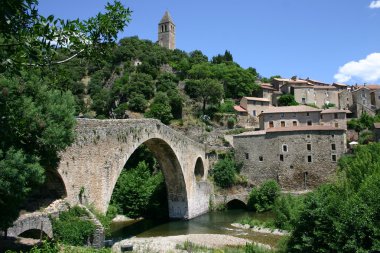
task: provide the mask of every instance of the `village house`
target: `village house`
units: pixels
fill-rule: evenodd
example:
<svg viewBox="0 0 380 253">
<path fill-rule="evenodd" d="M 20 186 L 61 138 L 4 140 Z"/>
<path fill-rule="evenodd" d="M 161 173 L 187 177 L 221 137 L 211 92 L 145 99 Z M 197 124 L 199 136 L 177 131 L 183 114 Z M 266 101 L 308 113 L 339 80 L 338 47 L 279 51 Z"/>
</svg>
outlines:
<svg viewBox="0 0 380 253">
<path fill-rule="evenodd" d="M 233 142 L 237 161 L 243 164 L 241 174 L 247 177 L 250 183 L 257 185 L 271 179 L 277 180 L 283 190 L 299 190 L 312 189 L 323 183 L 328 182 L 335 173 L 338 159 L 346 152 L 346 143 L 345 130 L 329 126 L 315 125 L 313 126 L 295 126 L 270 128 L 266 130 L 247 132 L 233 137 Z"/>
<path fill-rule="evenodd" d="M 259 115 L 260 129 L 263 130 L 270 128 L 286 127 L 319 125 L 320 119 L 320 112 L 323 110 L 307 106 L 300 105 L 302 106 L 290 106 L 274 107 L 268 108 Z"/>
<path fill-rule="evenodd" d="M 375 115 L 376 111 L 376 107 L 372 105 L 372 94 L 371 96 L 372 91 L 371 89 L 365 86 L 360 86 L 362 87 L 357 87 L 351 92 L 352 96 L 353 105 L 352 108 L 353 116 L 358 118 L 364 113 L 366 113 L 372 116 Z"/>
<path fill-rule="evenodd" d="M 328 180 L 335 173 L 336 163 L 340 156 L 346 152 L 346 115 L 349 111 L 336 109 L 329 109 L 323 110 L 303 105 L 298 106 L 269 107 L 259 115 L 260 130 L 244 133 L 233 137 L 236 159 L 244 165 L 241 172 L 252 184 L 259 184 L 269 179 L 276 179 L 284 190 L 300 190 L 313 188 Z"/>
<path fill-rule="evenodd" d="M 271 102 L 268 98 L 252 97 L 243 97 L 240 101 L 240 107 L 247 111 L 248 114 L 252 116 L 256 117 L 261 114 L 261 112 L 271 106 Z"/>
</svg>

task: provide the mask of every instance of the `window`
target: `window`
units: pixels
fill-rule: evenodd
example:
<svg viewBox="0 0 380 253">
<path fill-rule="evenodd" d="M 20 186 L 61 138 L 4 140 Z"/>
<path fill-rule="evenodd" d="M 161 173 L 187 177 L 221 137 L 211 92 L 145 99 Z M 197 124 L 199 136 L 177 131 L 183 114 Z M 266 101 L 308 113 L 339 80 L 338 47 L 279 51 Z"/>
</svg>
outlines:
<svg viewBox="0 0 380 253">
<path fill-rule="evenodd" d="M 284 116 L 284 113 L 281 113 L 281 118 L 285 117 Z"/>
<path fill-rule="evenodd" d="M 282 147 L 283 152 L 288 152 L 288 146 L 285 144 L 283 144 Z"/>
<path fill-rule="evenodd" d="M 293 126 L 297 126 L 297 121 L 293 121 Z"/>
<path fill-rule="evenodd" d="M 323 119 L 323 114 L 321 114 L 320 117 L 320 119 Z"/>
<path fill-rule="evenodd" d="M 306 116 L 310 116 L 310 113 L 308 112 L 307 111 Z"/>
<path fill-rule="evenodd" d="M 308 143 L 307 146 L 307 150 L 310 151 L 311 151 L 312 148 L 310 143 Z"/>
<path fill-rule="evenodd" d="M 306 98 L 302 98 L 302 104 L 306 104 Z"/>
<path fill-rule="evenodd" d="M 249 154 L 247 153 L 245 153 L 245 158 L 248 159 L 249 159 Z"/>
<path fill-rule="evenodd" d="M 273 128 L 274 126 L 274 125 L 273 121 L 270 121 L 269 124 L 269 128 Z"/>
<path fill-rule="evenodd" d="M 256 116 L 256 110 L 253 110 L 252 112 L 253 116 Z"/>
<path fill-rule="evenodd" d="M 307 139 L 311 139 L 311 135 L 309 133 L 307 136 Z"/>
<path fill-rule="evenodd" d="M 281 153 L 280 156 L 280 161 L 284 161 L 284 157 Z"/>
<path fill-rule="evenodd" d="M 337 119 L 338 119 L 338 114 L 336 113 L 334 113 L 334 118 Z"/>
<path fill-rule="evenodd" d="M 262 162 L 263 160 L 263 156 L 259 156 L 259 161 Z"/>
<path fill-rule="evenodd" d="M 337 160 L 337 158 L 335 154 L 332 154 L 331 158 L 332 162 L 336 162 Z"/>
<path fill-rule="evenodd" d="M 312 125 L 312 121 L 308 120 L 310 121 L 307 121 L 307 125 L 310 126 Z"/>
<path fill-rule="evenodd" d="M 165 31 L 168 31 L 168 27 L 165 23 Z"/>
<path fill-rule="evenodd" d="M 335 126 L 337 129 L 339 126 L 339 125 L 336 121 Z"/>
<path fill-rule="evenodd" d="M 331 145 L 331 150 L 336 150 L 336 144 L 334 143 L 332 144 Z"/>
<path fill-rule="evenodd" d="M 285 127 L 285 121 L 281 121 L 281 127 Z"/>
<path fill-rule="evenodd" d="M 312 157 L 313 156 L 309 155 L 307 157 L 307 162 L 310 163 L 312 162 Z"/>
</svg>

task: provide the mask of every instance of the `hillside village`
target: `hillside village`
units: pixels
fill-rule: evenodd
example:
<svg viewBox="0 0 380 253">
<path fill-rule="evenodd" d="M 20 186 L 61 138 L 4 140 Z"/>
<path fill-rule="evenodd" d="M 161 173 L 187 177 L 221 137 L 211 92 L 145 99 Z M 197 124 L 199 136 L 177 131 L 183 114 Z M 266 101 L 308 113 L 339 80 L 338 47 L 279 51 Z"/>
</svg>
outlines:
<svg viewBox="0 0 380 253">
<path fill-rule="evenodd" d="M 131 11 L 117 1 L 107 5 L 107 15 L 100 14 L 87 22 L 73 21 L 62 22 L 73 42 L 72 49 L 66 45 L 53 48 L 45 38 L 56 34 L 48 25 L 40 32 L 46 21 L 58 23 L 53 16 L 35 18 L 33 4 L 7 5 L 5 9 L 20 15 L 11 16 L 18 22 L 3 22 L 6 29 L 3 47 L 15 49 L 0 51 L 5 60 L 0 66 L 0 227 L 0 250 L 17 249 L 26 237 L 36 245 L 30 253 L 99 252 L 151 252 L 151 248 L 160 252 L 255 252 L 274 253 L 297 252 L 377 252 L 380 248 L 379 218 L 380 214 L 380 84 L 362 84 L 326 83 L 309 78 L 272 76 L 264 78 L 254 67 L 242 68 L 228 50 L 210 58 L 198 50 L 186 52 L 176 48 L 176 24 L 167 10 L 158 23 L 156 42 L 129 36 L 116 41 L 117 33 L 130 22 Z M 90 38 L 93 44 L 82 44 L 88 39 L 78 40 L 71 29 Z M 33 40 L 40 48 L 31 50 L 28 40 L 13 43 L 20 38 Z M 195 223 L 188 221 L 200 216 Z"/>
</svg>

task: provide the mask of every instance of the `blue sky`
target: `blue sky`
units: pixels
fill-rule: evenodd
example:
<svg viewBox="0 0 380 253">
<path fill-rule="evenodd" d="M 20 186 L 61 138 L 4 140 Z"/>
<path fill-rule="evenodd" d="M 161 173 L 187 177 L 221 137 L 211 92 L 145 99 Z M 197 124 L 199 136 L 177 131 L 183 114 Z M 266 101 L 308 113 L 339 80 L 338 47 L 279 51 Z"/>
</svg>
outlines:
<svg viewBox="0 0 380 253">
<path fill-rule="evenodd" d="M 136 35 L 142 39 L 157 40 L 157 25 L 166 10 L 170 12 L 176 25 L 176 47 L 188 52 L 198 49 L 211 58 L 227 49 L 232 53 L 235 61 L 245 68 L 254 66 L 261 75 L 267 77 L 278 74 L 284 77 L 298 76 L 303 78 L 307 77 L 325 82 L 366 83 L 380 83 L 380 0 L 271 0 L 237 0 L 233 1 L 219 0 L 193 0 L 189 1 L 167 0 L 122 0 L 121 2 L 133 11 L 131 22 L 119 38 Z M 53 14 L 57 17 L 72 19 L 76 18 L 85 19 L 101 11 L 107 1 L 99 0 L 40 0 L 39 9 L 43 15 Z"/>
</svg>

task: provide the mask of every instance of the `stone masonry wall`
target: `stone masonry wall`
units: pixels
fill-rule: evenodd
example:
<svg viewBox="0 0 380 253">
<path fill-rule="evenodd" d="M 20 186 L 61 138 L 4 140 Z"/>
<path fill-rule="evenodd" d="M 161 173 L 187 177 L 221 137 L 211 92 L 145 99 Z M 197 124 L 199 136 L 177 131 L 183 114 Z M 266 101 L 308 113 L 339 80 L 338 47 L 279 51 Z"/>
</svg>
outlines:
<svg viewBox="0 0 380 253">
<path fill-rule="evenodd" d="M 301 190 L 314 188 L 322 183 L 326 182 L 334 175 L 339 157 L 345 152 L 345 132 L 341 130 L 327 131 L 312 131 L 295 132 L 268 133 L 260 135 L 242 135 L 234 136 L 234 145 L 236 152 L 236 159 L 244 164 L 241 173 L 246 176 L 254 184 L 260 184 L 269 179 L 277 180 L 283 190 Z M 311 156 L 311 162 L 308 161 L 308 156 Z M 311 150 L 308 150 L 308 143 L 310 146 Z M 332 144 L 336 145 L 333 148 Z"/>
</svg>

